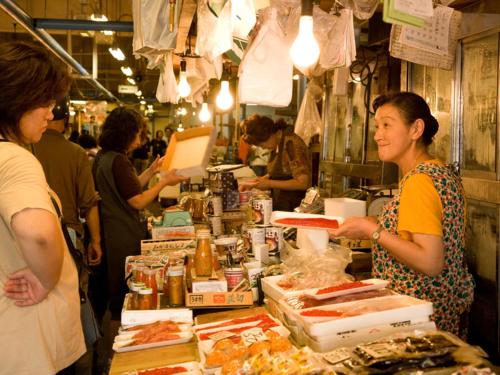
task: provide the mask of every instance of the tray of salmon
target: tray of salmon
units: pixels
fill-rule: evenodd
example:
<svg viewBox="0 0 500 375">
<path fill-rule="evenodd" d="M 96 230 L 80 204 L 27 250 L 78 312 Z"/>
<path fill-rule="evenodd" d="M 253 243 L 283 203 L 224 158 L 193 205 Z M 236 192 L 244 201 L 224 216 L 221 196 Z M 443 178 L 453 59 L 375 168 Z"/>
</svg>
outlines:
<svg viewBox="0 0 500 375">
<path fill-rule="evenodd" d="M 330 216 L 314 214 L 297 213 L 280 211 L 274 211 L 271 216 L 270 220 L 272 225 L 282 227 L 292 227 L 306 229 L 322 229 L 326 230 L 331 229 L 336 229 L 344 222 L 344 218 L 339 216 Z"/>
<path fill-rule="evenodd" d="M 159 367 L 140 370 L 135 370 L 126 372 L 121 375 L 186 375 L 202 375 L 198 362 L 186 362 L 178 364 Z"/>
<path fill-rule="evenodd" d="M 384 288 L 388 285 L 388 281 L 379 279 L 368 279 L 366 280 L 349 282 L 347 283 L 342 283 L 334 285 L 321 288 L 317 288 L 306 290 L 304 293 L 307 297 L 318 300 L 322 300 L 349 294 L 357 293 Z"/>
<path fill-rule="evenodd" d="M 113 348 L 116 352 L 125 352 L 146 349 L 163 346 L 185 343 L 190 341 L 193 337 L 192 324 L 170 321 L 158 321 L 152 323 L 134 326 L 124 329 L 120 329 L 119 333 L 115 338 Z"/>
</svg>

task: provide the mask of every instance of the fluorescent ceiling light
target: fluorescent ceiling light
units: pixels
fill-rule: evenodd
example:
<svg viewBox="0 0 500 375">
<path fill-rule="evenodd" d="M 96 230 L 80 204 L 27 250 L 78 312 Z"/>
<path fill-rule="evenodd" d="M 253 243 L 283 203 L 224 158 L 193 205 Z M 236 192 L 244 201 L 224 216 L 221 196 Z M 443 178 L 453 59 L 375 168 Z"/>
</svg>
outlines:
<svg viewBox="0 0 500 375">
<path fill-rule="evenodd" d="M 141 105 L 145 105 L 146 103 L 146 101 L 145 100 L 141 100 L 140 103 Z"/>
<path fill-rule="evenodd" d="M 90 34 L 86 31 L 81 31 L 80 34 L 82 37 L 90 37 Z"/>
<path fill-rule="evenodd" d="M 84 105 L 88 102 L 85 100 L 70 100 L 70 103 L 77 105 Z"/>
<path fill-rule="evenodd" d="M 134 79 L 129 77 L 127 77 L 127 80 L 130 84 L 135 85 L 136 85 L 136 83 Z"/>
<path fill-rule="evenodd" d="M 293 74 L 293 80 L 299 80 L 300 77 L 299 74 L 295 74 L 294 76 Z"/>
<path fill-rule="evenodd" d="M 110 47 L 108 50 L 115 59 L 121 61 L 125 60 L 125 56 L 121 49 L 118 47 Z"/>
<path fill-rule="evenodd" d="M 114 31 L 108 30 L 103 30 L 102 33 L 107 36 L 112 36 L 114 33 Z"/>
<path fill-rule="evenodd" d="M 122 73 L 127 76 L 131 77 L 133 73 L 131 68 L 127 66 L 128 67 L 122 66 L 121 69 Z"/>
</svg>

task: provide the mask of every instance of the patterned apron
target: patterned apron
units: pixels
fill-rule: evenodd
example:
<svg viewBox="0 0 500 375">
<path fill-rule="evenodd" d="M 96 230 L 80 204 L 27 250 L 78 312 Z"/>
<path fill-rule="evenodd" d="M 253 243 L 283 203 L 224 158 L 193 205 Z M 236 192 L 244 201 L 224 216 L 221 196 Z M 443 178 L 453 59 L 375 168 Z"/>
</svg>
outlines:
<svg viewBox="0 0 500 375">
<path fill-rule="evenodd" d="M 465 200 L 463 190 L 459 176 L 455 174 L 451 167 L 430 162 L 425 162 L 418 165 L 403 178 L 400 184 L 399 193 L 388 203 L 384 207 L 378 222 L 389 232 L 397 235 L 398 216 L 400 201 L 400 195 L 408 178 L 416 174 L 421 173 L 428 175 L 431 179 L 440 197 L 443 209 L 442 225 L 443 229 L 443 242 L 445 255 L 444 268 L 439 276 L 433 277 L 428 276 L 411 269 L 397 260 L 387 251 L 378 244 L 374 244 L 372 250 L 373 272 L 374 277 L 390 280 L 389 287 L 397 292 L 432 302 L 434 309 L 433 319 L 439 329 L 459 334 L 460 324 L 460 316 L 469 309 L 473 299 L 474 282 L 465 262 Z"/>
</svg>

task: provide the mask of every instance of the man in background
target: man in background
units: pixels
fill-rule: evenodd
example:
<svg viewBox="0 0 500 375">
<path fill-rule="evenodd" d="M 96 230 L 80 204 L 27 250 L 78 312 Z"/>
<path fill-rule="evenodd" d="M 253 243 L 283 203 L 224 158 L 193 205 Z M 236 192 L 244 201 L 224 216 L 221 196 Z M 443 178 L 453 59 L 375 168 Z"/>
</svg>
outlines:
<svg viewBox="0 0 500 375">
<path fill-rule="evenodd" d="M 48 183 L 51 189 L 55 191 L 61 201 L 63 216 L 68 226 L 68 230 L 76 248 L 86 255 L 89 265 L 96 265 L 100 263 L 102 254 L 100 239 L 100 227 L 98 211 L 99 196 L 95 188 L 87 153 L 82 147 L 66 139 L 63 134 L 67 125 L 69 113 L 67 99 L 57 103 L 53 110 L 53 120 L 48 122 L 48 126 L 39 143 L 33 145 L 33 153 L 41 163 Z M 92 351 L 88 350 L 86 354 L 76 364 L 77 374 L 91 374 L 92 368 Z M 83 244 L 84 228 L 80 218 L 85 219 L 90 235 L 88 246 L 86 250 Z M 80 274 L 80 286 L 85 288 L 85 281 Z M 92 343 L 87 342 L 87 349 L 92 348 Z"/>
</svg>

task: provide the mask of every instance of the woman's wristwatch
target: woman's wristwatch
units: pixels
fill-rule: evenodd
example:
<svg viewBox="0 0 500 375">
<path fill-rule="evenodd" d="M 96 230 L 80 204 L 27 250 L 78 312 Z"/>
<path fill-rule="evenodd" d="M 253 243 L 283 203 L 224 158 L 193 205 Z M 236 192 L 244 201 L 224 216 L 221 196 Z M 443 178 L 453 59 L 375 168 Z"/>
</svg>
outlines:
<svg viewBox="0 0 500 375">
<path fill-rule="evenodd" d="M 383 227 L 379 225 L 375 231 L 371 234 L 371 238 L 374 242 L 378 242 L 381 233 L 384 229 Z"/>
</svg>

